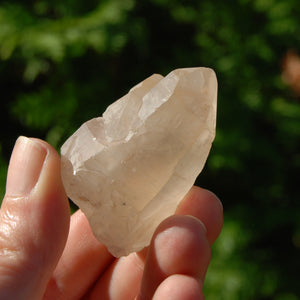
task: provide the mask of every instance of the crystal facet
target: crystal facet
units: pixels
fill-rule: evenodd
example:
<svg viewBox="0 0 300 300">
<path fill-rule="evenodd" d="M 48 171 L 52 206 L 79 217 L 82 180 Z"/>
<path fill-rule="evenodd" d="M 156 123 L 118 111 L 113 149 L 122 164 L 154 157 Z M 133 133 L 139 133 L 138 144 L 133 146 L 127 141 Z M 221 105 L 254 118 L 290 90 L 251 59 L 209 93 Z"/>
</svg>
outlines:
<svg viewBox="0 0 300 300">
<path fill-rule="evenodd" d="M 151 76 L 131 89 L 128 94 L 109 106 L 102 116 L 85 122 L 64 144 L 61 149 L 62 161 L 62 178 L 67 194 L 81 209 L 87 217 L 95 236 L 103 243 L 114 256 L 119 257 L 141 249 L 148 245 L 155 229 L 162 220 L 174 213 L 178 204 L 189 190 L 203 167 L 211 147 L 215 134 L 217 97 L 217 81 L 214 71 L 208 68 L 188 68 L 175 70 L 165 77 L 155 74 Z"/>
</svg>

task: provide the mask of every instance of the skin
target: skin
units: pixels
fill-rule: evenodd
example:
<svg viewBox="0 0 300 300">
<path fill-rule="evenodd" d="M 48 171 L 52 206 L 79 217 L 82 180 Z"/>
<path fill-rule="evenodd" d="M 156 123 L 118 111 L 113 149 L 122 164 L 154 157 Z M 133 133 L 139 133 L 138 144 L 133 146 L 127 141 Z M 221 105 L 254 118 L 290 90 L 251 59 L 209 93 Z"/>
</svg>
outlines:
<svg viewBox="0 0 300 300">
<path fill-rule="evenodd" d="M 155 231 L 150 246 L 137 253 L 116 259 L 108 252 L 105 246 L 95 239 L 86 218 L 80 210 L 70 217 L 68 202 L 60 177 L 60 156 L 47 142 L 32 138 L 20 137 L 17 141 L 11 157 L 7 178 L 6 193 L 0 211 L 0 299 L 134 299 L 138 300 L 155 299 L 204 299 L 202 288 L 211 255 L 211 246 L 220 233 L 223 222 L 223 213 L 222 204 L 213 193 L 194 186 L 178 207 L 176 214 L 163 221 Z"/>
</svg>

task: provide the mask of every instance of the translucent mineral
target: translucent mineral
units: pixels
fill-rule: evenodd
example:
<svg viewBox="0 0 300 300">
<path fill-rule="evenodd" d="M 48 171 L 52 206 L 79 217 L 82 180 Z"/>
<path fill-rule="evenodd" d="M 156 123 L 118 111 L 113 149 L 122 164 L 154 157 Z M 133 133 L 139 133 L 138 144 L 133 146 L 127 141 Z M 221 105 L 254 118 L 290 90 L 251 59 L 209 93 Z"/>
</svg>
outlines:
<svg viewBox="0 0 300 300">
<path fill-rule="evenodd" d="M 67 194 L 84 212 L 97 239 L 103 243 L 114 256 L 119 257 L 140 250 L 149 244 L 155 229 L 162 220 L 173 214 L 177 206 L 192 186 L 205 163 L 215 135 L 217 96 L 217 80 L 214 71 L 208 68 L 186 68 L 174 70 L 165 77 L 155 74 L 135 86 L 124 96 L 109 106 L 102 116 L 87 121 L 65 142 L 61 149 L 62 161 L 62 178 Z"/>
</svg>

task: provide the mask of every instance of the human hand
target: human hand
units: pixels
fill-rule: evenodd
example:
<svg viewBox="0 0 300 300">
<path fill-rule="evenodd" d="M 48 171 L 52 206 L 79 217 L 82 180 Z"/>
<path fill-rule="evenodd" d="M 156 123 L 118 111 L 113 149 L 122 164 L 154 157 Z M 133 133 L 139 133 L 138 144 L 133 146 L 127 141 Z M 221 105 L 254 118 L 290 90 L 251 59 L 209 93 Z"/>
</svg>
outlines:
<svg viewBox="0 0 300 300">
<path fill-rule="evenodd" d="M 222 206 L 215 195 L 206 190 L 194 187 L 183 200 L 177 210 L 176 215 L 168 218 L 159 225 L 152 239 L 150 246 L 138 253 L 133 253 L 128 256 L 117 259 L 110 255 L 105 246 L 96 240 L 92 233 L 87 220 L 80 210 L 70 217 L 68 202 L 60 177 L 60 159 L 58 153 L 47 143 L 37 139 L 21 137 L 17 141 L 11 157 L 7 179 L 6 192 L 0 211 L 0 299 L 136 299 L 203 299 L 202 286 L 210 259 L 210 247 L 220 233 L 223 221 Z"/>
</svg>

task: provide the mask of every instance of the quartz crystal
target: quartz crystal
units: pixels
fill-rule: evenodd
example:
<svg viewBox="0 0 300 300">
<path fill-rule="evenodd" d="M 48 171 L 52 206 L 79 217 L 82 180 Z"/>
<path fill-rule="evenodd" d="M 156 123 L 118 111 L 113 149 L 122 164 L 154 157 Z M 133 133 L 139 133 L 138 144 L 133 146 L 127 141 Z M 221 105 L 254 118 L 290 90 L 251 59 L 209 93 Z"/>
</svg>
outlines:
<svg viewBox="0 0 300 300">
<path fill-rule="evenodd" d="M 101 117 L 95 118 L 84 123 L 64 144 L 61 149 L 62 161 L 62 178 L 67 194 L 81 209 L 89 221 L 94 234 L 108 249 L 114 256 L 119 257 L 140 250 L 149 244 L 155 229 L 162 220 L 174 213 L 177 206 L 192 186 L 196 178 L 203 168 L 215 135 L 217 95 L 217 80 L 213 69 L 201 68 L 176 69 L 165 77 L 155 74 L 135 86 L 124 96 L 109 106 Z"/>
</svg>

